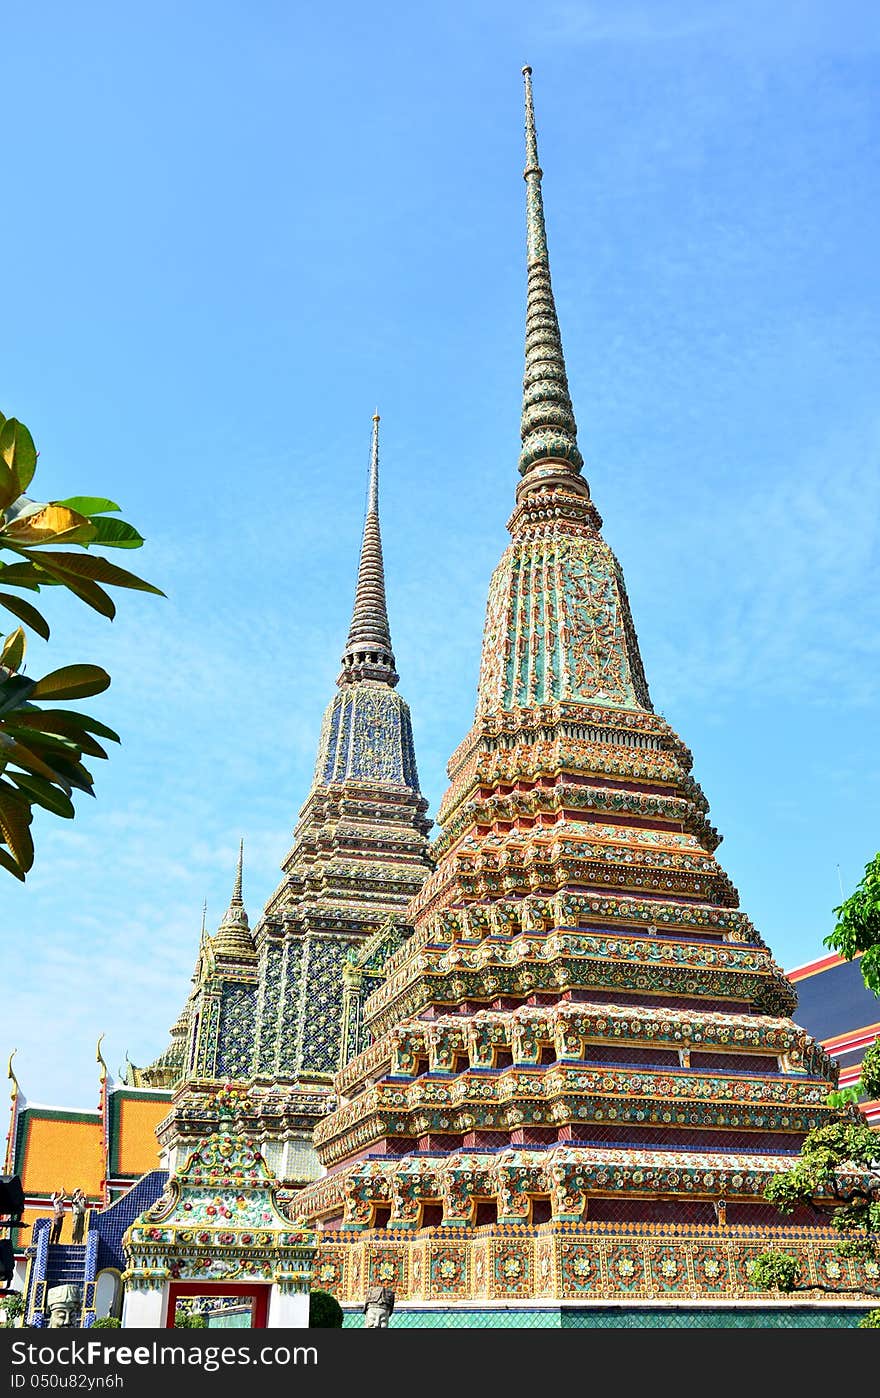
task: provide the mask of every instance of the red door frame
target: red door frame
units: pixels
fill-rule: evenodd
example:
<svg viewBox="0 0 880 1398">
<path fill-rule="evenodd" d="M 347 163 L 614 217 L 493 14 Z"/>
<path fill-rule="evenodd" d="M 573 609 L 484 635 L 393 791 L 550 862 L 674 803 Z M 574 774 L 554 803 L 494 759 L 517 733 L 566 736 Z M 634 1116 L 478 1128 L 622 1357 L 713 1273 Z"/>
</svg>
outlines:
<svg viewBox="0 0 880 1398">
<path fill-rule="evenodd" d="M 197 1282 L 178 1283 L 174 1282 L 169 1285 L 168 1305 L 166 1328 L 173 1328 L 176 1303 L 178 1297 L 210 1295 L 251 1297 L 253 1303 L 251 1328 L 266 1328 L 270 1285 L 255 1283 Z"/>
</svg>

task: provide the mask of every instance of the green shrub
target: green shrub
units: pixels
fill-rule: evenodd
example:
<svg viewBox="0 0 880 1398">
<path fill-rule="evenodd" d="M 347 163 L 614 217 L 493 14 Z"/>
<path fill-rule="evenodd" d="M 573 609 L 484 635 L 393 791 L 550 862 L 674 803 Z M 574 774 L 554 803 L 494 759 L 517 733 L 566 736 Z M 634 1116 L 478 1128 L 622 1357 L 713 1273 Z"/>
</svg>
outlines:
<svg viewBox="0 0 880 1398">
<path fill-rule="evenodd" d="M 175 1316 L 174 1328 L 207 1328 L 207 1320 L 202 1314 L 183 1314 Z"/>
<path fill-rule="evenodd" d="M 857 1328 L 880 1328 L 880 1309 L 874 1309 L 866 1314 L 859 1322 Z"/>
<path fill-rule="evenodd" d="M 12 1328 L 16 1326 L 25 1309 L 24 1297 L 21 1293 L 11 1292 L 0 1298 L 0 1305 L 5 1311 L 4 1328 Z"/>
<path fill-rule="evenodd" d="M 343 1324 L 343 1313 L 340 1303 L 332 1294 L 319 1290 L 315 1290 L 310 1293 L 309 1316 L 309 1328 L 341 1328 Z"/>
<path fill-rule="evenodd" d="M 121 1328 L 121 1321 L 118 1317 L 109 1316 L 100 1317 L 95 1320 L 91 1328 Z"/>
<path fill-rule="evenodd" d="M 788 1294 L 799 1286 L 800 1278 L 800 1266 L 796 1258 L 785 1254 L 768 1252 L 757 1257 L 748 1265 L 747 1272 L 748 1279 L 752 1286 L 762 1290 L 770 1290 L 777 1289 Z"/>
</svg>

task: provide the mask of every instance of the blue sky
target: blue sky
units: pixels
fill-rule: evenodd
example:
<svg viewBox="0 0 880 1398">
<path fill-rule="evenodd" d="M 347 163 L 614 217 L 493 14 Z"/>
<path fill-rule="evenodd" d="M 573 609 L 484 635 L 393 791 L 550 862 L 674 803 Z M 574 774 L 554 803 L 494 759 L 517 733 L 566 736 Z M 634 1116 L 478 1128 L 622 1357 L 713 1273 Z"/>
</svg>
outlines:
<svg viewBox="0 0 880 1398">
<path fill-rule="evenodd" d="M 392 630 L 404 694 L 412 706 L 422 786 L 436 813 L 448 757 L 472 721 L 487 580 L 502 550 L 516 481 L 525 284 L 521 65 L 533 64 L 551 263 L 586 473 L 625 573 L 654 703 L 686 740 L 723 841 L 719 856 L 780 963 L 790 968 L 820 953 L 841 888 L 852 889 L 878 845 L 878 282 L 880 195 L 876 173 L 880 28 L 875 5 L 854 0 L 544 3 L 352 4 L 240 2 L 63 5 L 49 1 L 4 12 L 3 412 L 28 422 L 41 450 L 41 495 L 109 494 L 148 538 L 144 550 L 122 559 L 167 591 L 167 599 L 121 593 L 113 624 L 51 593 L 52 641 L 32 643 L 33 673 L 78 659 L 106 665 L 114 684 L 88 707 L 124 736 L 72 823 L 37 816 L 37 862 L 24 888 L 4 878 L 0 906 L 10 979 L 0 1037 L 31 1100 L 94 1105 L 98 1033 L 111 1068 L 158 1054 L 189 987 L 204 897 L 212 928 L 228 903 L 239 836 L 246 838 L 245 898 L 253 921 L 273 889 L 310 781 L 322 710 L 332 693 L 349 620 L 365 496 L 371 412 L 382 412 L 382 515 Z"/>
</svg>

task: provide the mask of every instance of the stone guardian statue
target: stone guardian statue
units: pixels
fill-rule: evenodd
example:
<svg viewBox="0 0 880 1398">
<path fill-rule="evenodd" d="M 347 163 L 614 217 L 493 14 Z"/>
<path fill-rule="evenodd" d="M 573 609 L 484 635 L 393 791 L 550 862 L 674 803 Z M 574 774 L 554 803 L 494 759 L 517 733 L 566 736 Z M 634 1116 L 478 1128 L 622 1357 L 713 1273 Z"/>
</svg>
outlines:
<svg viewBox="0 0 880 1398">
<path fill-rule="evenodd" d="M 49 1289 L 47 1295 L 47 1301 L 49 1312 L 48 1328 L 79 1328 L 82 1305 L 82 1292 L 78 1286 L 71 1284 L 62 1284 Z"/>
<path fill-rule="evenodd" d="M 390 1316 L 393 1310 L 395 1301 L 395 1292 L 387 1287 L 371 1287 L 367 1292 L 364 1308 L 364 1328 L 387 1328 Z"/>
</svg>

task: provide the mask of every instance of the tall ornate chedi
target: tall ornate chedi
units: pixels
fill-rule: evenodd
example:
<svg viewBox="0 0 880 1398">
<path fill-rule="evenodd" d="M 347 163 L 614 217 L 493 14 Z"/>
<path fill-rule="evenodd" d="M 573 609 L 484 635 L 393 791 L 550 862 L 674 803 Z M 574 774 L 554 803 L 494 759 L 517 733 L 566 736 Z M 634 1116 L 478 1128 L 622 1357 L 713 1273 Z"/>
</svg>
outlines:
<svg viewBox="0 0 880 1398">
<path fill-rule="evenodd" d="M 373 420 L 368 496 L 353 613 L 335 694 L 324 715 L 313 783 L 295 829 L 292 849 L 283 863 L 284 878 L 252 930 L 243 904 L 241 854 L 229 908 L 214 936 L 202 935 L 192 991 L 163 1056 L 138 1075 L 143 1082 L 177 1088 L 172 1109 L 158 1134 L 170 1163 L 181 1163 L 187 1150 L 217 1127 L 217 1087 L 233 1084 L 238 1128 L 257 1139 L 280 1180 L 294 1184 L 319 1173 L 310 1138 L 315 1122 L 326 1112 L 335 1072 L 360 1042 L 360 991 L 370 984 L 368 962 L 402 943 L 409 930 L 402 916 L 429 872 L 427 801 L 420 794 L 409 706 L 396 690 L 398 680 L 388 621 L 378 501 L 378 413 Z"/>
<path fill-rule="evenodd" d="M 389 1284 L 403 1303 L 480 1306 L 646 1299 L 661 1301 L 751 1295 L 744 1268 L 781 1220 L 761 1196 L 769 1176 L 790 1163 L 807 1131 L 827 1121 L 834 1071 L 824 1051 L 790 1019 L 796 995 L 738 902 L 737 892 L 713 855 L 719 842 L 683 742 L 652 707 L 620 566 L 604 539 L 582 466 L 550 276 L 530 78 L 525 68 L 528 287 L 520 475 L 507 548 L 490 582 L 475 723 L 451 759 L 432 873 L 410 906 L 414 933 L 384 964 L 384 978 L 364 1004 L 364 1022 L 373 1042 L 336 1077 L 341 1105 L 318 1124 L 315 1141 L 327 1174 L 300 1194 L 297 1207 L 321 1228 L 316 1283 L 355 1304 L 369 1284 Z M 786 1233 L 818 1280 L 835 1285 L 834 1241 L 796 1215 Z"/>
<path fill-rule="evenodd" d="M 367 508 L 352 619 L 335 694 L 324 714 L 313 785 L 296 828 L 293 847 L 283 865 L 285 875 L 254 931 L 260 964 L 254 1075 L 282 1079 L 311 1077 L 328 1084 L 339 1064 L 343 1021 L 343 970 L 367 939 L 381 935 L 390 922 L 399 921 L 432 866 L 427 855 L 427 800 L 420 794 L 409 706 L 396 690 L 398 679 L 388 623 L 378 501 L 378 413 L 374 418 Z"/>
</svg>

